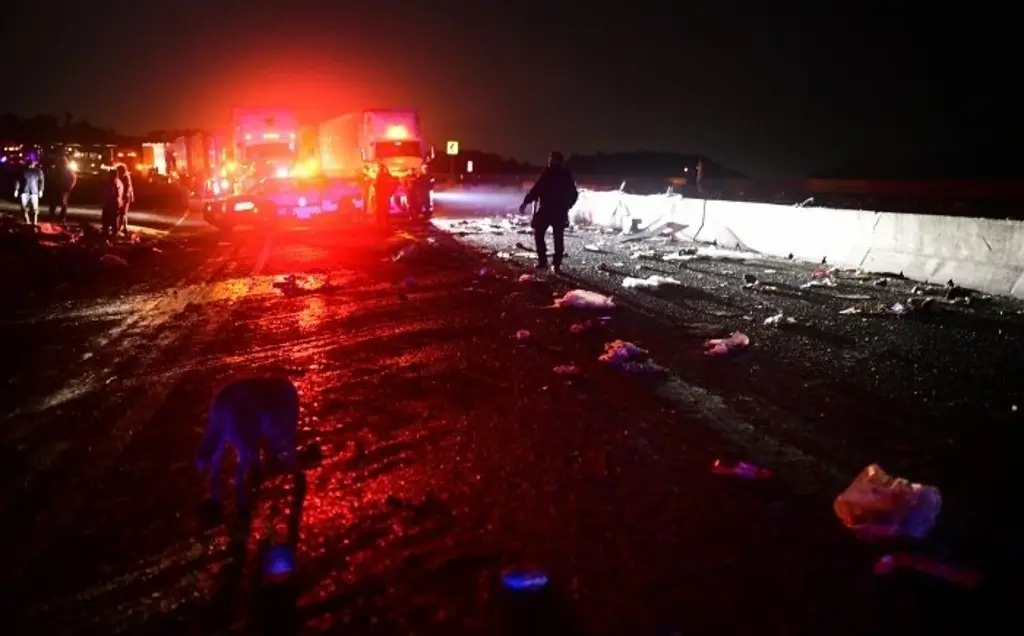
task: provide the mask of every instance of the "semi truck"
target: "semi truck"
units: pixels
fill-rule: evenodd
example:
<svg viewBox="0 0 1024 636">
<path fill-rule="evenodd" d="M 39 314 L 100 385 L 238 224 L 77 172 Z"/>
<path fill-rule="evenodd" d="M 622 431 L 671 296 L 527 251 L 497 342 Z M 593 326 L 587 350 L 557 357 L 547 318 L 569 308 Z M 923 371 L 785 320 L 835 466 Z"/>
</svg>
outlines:
<svg viewBox="0 0 1024 636">
<path fill-rule="evenodd" d="M 195 132 L 178 138 L 165 148 L 165 158 L 168 174 L 187 187 L 190 196 L 208 196 L 229 188 L 227 180 L 220 176 L 218 172 L 226 152 L 223 138 L 209 132 Z"/>
<path fill-rule="evenodd" d="M 299 123 L 296 115 L 292 110 L 276 108 L 233 108 L 231 112 L 230 131 L 231 146 L 230 158 L 248 179 L 257 180 L 268 177 L 283 177 L 291 175 L 297 165 Z"/>
<path fill-rule="evenodd" d="M 432 155 L 422 135 L 418 112 L 411 109 L 370 109 L 341 115 L 324 122 L 319 126 L 318 138 L 319 148 L 318 159 L 320 172 L 323 176 L 340 179 L 353 184 L 359 200 L 357 206 L 368 212 L 382 209 L 380 205 L 386 205 L 390 214 L 416 218 L 429 218 L 431 213 L 430 180 L 425 169 L 427 157 Z M 385 189 L 380 185 L 386 176 L 391 184 Z"/>
</svg>

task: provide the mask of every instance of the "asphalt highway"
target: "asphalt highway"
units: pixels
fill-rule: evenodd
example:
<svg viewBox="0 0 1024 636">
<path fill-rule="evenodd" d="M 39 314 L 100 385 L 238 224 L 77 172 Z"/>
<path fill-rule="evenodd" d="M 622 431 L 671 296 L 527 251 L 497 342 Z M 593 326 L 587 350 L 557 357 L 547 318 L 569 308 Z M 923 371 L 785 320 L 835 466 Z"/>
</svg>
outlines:
<svg viewBox="0 0 1024 636">
<path fill-rule="evenodd" d="M 928 311 L 898 316 L 880 310 L 918 295 L 910 282 L 833 274 L 838 286 L 805 288 L 811 265 L 754 259 L 661 260 L 687 246 L 656 238 L 626 244 L 615 236 L 582 231 L 572 236 L 565 276 L 520 283 L 530 269 L 529 238 L 518 223 L 444 222 L 433 228 L 382 236 L 364 229 L 217 234 L 176 225 L 147 245 L 146 261 L 77 289 L 52 288 L 3 313 L 0 361 L 9 380 L 1 396 L 0 512 L 7 547 L 0 563 L 13 633 L 683 634 L 894 634 L 974 627 L 1006 619 L 1020 561 L 1015 453 L 1020 439 L 1021 306 L 1002 299 L 972 298 L 970 305 L 935 300 Z M 222 523 L 209 523 L 201 508 L 207 485 L 193 464 L 214 388 L 247 373 L 288 376 L 303 398 L 299 439 L 309 481 L 294 572 L 286 584 L 261 585 L 259 551 L 282 536 L 289 481 L 268 482 L 250 524 L 228 504 Z M 870 462 L 943 491 L 943 509 L 933 539 L 914 545 L 865 543 L 841 526 L 831 501 Z M 969 591 L 923 574 L 875 575 L 877 557 L 903 548 L 985 575 L 981 586 Z M 666 371 L 655 376 L 624 373 L 597 360 L 606 342 L 619 338 L 641 344 Z M 553 299 L 576 287 L 613 294 L 619 307 L 597 312 L 552 307 Z M 503 591 L 499 573 L 511 566 L 538 568 L 551 579 L 546 593 Z M 750 482 L 711 472 L 715 459 L 743 459 L 773 470 L 769 479 Z M 730 358 L 703 356 L 704 340 L 739 330 L 751 337 L 748 349 Z M 653 291 L 622 290 L 623 275 L 674 276 L 681 285 Z M 777 328 L 762 323 L 779 311 L 796 322 Z M 575 364 L 576 375 L 554 371 Z"/>
</svg>

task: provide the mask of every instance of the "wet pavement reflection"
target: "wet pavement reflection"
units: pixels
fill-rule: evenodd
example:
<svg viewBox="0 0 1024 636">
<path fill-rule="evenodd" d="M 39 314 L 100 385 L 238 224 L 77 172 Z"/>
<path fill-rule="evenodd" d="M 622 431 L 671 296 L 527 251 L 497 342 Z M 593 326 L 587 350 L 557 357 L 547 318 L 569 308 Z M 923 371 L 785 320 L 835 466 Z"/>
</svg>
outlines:
<svg viewBox="0 0 1024 636">
<path fill-rule="evenodd" d="M 831 490 L 800 496 L 777 484 L 736 484 L 708 472 L 724 442 L 694 414 L 653 396 L 650 383 L 601 368 L 596 358 L 610 329 L 630 330 L 627 320 L 580 335 L 569 331 L 585 314 L 547 309 L 556 288 L 542 282 L 527 288 L 482 258 L 434 230 L 382 238 L 370 233 L 239 233 L 194 255 L 194 270 L 146 293 L 53 309 L 46 319 L 62 325 L 54 337 L 75 351 L 72 361 L 27 370 L 35 380 L 7 398 L 2 512 L 9 537 L 2 570 L 13 575 L 4 593 L 18 604 L 15 633 L 78 633 L 655 634 L 658 630 L 739 633 L 849 633 L 906 631 L 968 610 L 952 592 L 898 582 L 876 585 L 869 580 L 870 550 L 852 541 L 830 517 Z M 292 571 L 269 583 L 262 560 L 269 550 L 297 541 L 287 519 L 293 484 L 282 477 L 263 482 L 251 515 L 227 505 L 219 521 L 200 510 L 207 486 L 193 462 L 213 392 L 226 381 L 254 373 L 291 378 L 301 395 L 299 443 L 308 481 Z M 552 577 L 548 590 L 514 594 L 502 588 L 499 573 L 510 565 L 537 565 Z M 928 617 L 898 609 L 925 595 L 938 610 Z M 563 363 L 580 365 L 580 376 L 559 377 L 550 370 Z M 531 331 L 530 343 L 514 340 L 519 329 Z"/>
</svg>

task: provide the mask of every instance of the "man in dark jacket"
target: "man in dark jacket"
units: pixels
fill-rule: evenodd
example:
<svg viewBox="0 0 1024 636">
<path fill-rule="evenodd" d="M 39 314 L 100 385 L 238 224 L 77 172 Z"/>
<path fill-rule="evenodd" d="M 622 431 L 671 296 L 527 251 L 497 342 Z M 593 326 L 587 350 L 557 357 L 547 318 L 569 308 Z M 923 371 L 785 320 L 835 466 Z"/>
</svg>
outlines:
<svg viewBox="0 0 1024 636">
<path fill-rule="evenodd" d="M 556 273 L 560 273 L 564 252 L 564 233 L 569 224 L 569 212 L 578 199 L 578 191 L 572 174 L 565 165 L 562 153 L 555 151 L 550 154 L 548 165 L 525 197 L 519 212 L 524 214 L 528 205 L 538 200 L 539 205 L 532 217 L 531 224 L 534 234 L 537 256 L 537 269 L 547 270 L 547 259 L 546 235 L 548 227 L 552 229 L 554 247 L 553 266 Z"/>
<path fill-rule="evenodd" d="M 77 182 L 77 175 L 70 162 L 67 156 L 61 156 L 55 175 L 56 179 L 56 191 L 50 203 L 50 217 L 56 216 L 59 208 L 59 220 L 65 223 L 67 216 L 68 204 L 70 192 L 75 186 Z"/>
<path fill-rule="evenodd" d="M 38 157 L 30 156 L 27 166 L 15 186 L 15 197 L 19 199 L 26 223 L 33 227 L 37 226 L 39 202 L 44 193 L 45 181 L 45 176 L 39 165 Z"/>
</svg>

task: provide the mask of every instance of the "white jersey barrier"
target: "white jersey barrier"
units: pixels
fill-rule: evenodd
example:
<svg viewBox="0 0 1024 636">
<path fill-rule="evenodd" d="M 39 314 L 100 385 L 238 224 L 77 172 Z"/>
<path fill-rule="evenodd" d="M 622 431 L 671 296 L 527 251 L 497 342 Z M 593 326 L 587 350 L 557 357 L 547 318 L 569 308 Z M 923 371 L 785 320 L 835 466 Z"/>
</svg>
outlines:
<svg viewBox="0 0 1024 636">
<path fill-rule="evenodd" d="M 686 225 L 680 234 L 701 242 L 717 241 L 720 247 L 741 249 L 778 257 L 792 256 L 815 263 L 824 258 L 832 265 L 876 272 L 902 272 L 911 279 L 939 284 L 951 279 L 962 286 L 989 293 L 1024 298 L 1024 222 L 960 217 L 934 216 L 695 199 L 685 199 L 678 195 L 632 195 L 616 191 L 604 192 L 583 190 L 571 216 L 575 224 L 628 229 L 636 219 L 638 227 L 651 230 L 665 224 Z"/>
</svg>

